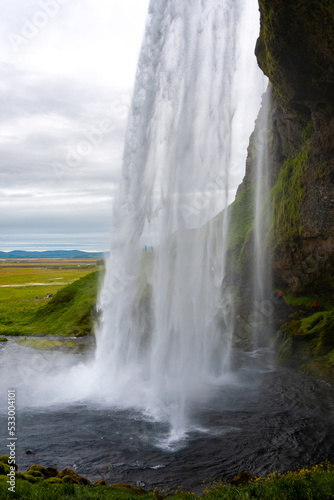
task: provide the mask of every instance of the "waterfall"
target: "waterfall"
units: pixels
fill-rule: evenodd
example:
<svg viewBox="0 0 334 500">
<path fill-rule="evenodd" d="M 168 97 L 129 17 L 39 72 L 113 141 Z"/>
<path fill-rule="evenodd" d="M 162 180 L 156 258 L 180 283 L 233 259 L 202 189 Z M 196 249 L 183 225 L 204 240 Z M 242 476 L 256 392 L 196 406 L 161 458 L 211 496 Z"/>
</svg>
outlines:
<svg viewBox="0 0 334 500">
<path fill-rule="evenodd" d="M 271 301 L 271 267 L 268 261 L 268 250 L 266 247 L 266 236 L 269 230 L 270 218 L 270 212 L 267 197 L 269 192 L 270 182 L 270 176 L 268 146 L 269 115 L 270 111 L 271 95 L 271 89 L 269 85 L 266 92 L 263 96 L 261 109 L 257 118 L 254 136 L 255 150 L 255 203 L 254 226 L 254 245 L 253 290 L 254 303 L 253 322 L 254 343 L 255 347 L 269 346 L 271 341 L 270 330 L 271 316 L 273 312 L 273 305 Z"/>
<path fill-rule="evenodd" d="M 123 176 L 118 197 L 114 207 L 111 252 L 100 297 L 102 317 L 97 333 L 97 345 L 94 372 L 101 396 L 116 406 L 138 408 L 157 418 L 169 421 L 176 434 L 184 429 L 192 403 L 207 397 L 228 378 L 234 319 L 233 303 L 224 281 L 226 266 L 227 207 L 243 175 L 248 141 L 260 103 L 264 77 L 258 68 L 253 52 L 259 28 L 257 0 L 152 0 L 143 44 L 139 60 L 123 158 Z"/>
</svg>

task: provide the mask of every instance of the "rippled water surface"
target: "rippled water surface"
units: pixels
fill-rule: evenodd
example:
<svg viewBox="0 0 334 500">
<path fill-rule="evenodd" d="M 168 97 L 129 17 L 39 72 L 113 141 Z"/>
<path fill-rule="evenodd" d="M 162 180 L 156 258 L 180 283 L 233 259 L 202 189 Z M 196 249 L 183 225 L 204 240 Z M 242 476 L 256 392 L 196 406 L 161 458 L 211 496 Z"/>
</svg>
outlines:
<svg viewBox="0 0 334 500">
<path fill-rule="evenodd" d="M 17 390 L 18 406 L 17 417 L 18 425 L 17 460 L 20 470 L 24 470 L 34 463 L 61 468 L 70 467 L 93 481 L 102 477 L 109 483 L 126 482 L 149 488 L 174 488 L 181 484 L 184 488 L 199 490 L 202 482 L 208 479 L 228 478 L 242 471 L 258 474 L 265 474 L 271 471 L 284 471 L 334 458 L 334 391 L 329 386 L 291 370 L 275 368 L 271 361 L 271 353 L 260 351 L 246 354 L 236 352 L 230 382 L 202 401 L 193 404 L 186 431 L 182 436 L 171 435 L 168 425 L 138 411 L 108 407 L 99 402 L 98 396 L 94 402 L 84 401 L 73 403 L 35 406 L 30 408 L 20 407 L 20 389 Z M 5 409 L 2 404 L 0 424 L 2 443 L 7 439 Z M 28 350 L 20 348 L 20 353 Z M 1 391 L 6 394 L 4 386 Z M 68 355 L 69 360 L 74 356 Z"/>
</svg>

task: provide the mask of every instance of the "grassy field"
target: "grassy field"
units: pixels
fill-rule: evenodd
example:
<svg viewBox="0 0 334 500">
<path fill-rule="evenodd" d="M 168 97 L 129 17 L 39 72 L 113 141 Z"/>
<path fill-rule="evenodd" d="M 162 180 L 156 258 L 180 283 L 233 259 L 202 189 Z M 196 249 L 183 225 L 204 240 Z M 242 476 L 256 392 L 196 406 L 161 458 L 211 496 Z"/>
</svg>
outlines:
<svg viewBox="0 0 334 500">
<path fill-rule="evenodd" d="M 101 269 L 96 260 L 62 260 L 52 260 L 10 261 L 0 262 L 0 335 L 21 335 L 54 333 L 63 334 L 68 334 L 71 328 L 65 325 L 57 324 L 55 312 L 50 318 L 50 325 L 43 325 L 43 321 L 38 321 L 45 316 L 44 312 L 50 302 L 54 300 L 58 292 L 81 279 Z M 72 314 L 72 326 L 75 331 L 75 324 L 78 314 Z M 80 287 L 80 282 L 78 287 L 73 286 L 72 293 L 78 295 Z M 97 282 L 94 287 L 95 299 L 97 292 Z M 81 304 L 81 316 L 85 305 Z M 71 299 L 67 293 L 67 299 L 70 304 Z M 85 306 L 91 306 L 92 300 L 89 305 L 87 301 Z M 54 298 L 46 298 L 51 294 Z"/>
</svg>

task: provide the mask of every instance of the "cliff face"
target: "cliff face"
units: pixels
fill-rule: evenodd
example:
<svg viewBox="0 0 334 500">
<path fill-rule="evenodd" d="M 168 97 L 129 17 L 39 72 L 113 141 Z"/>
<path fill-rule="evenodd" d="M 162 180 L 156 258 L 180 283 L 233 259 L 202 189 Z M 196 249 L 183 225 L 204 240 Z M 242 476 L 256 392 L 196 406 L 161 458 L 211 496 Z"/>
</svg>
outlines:
<svg viewBox="0 0 334 500">
<path fill-rule="evenodd" d="M 307 119 L 313 114 L 325 110 L 329 111 L 328 106 L 334 104 L 334 62 L 333 58 L 334 44 L 334 6 L 332 0 L 306 0 L 291 2 L 287 0 L 259 0 L 261 19 L 261 29 L 256 48 L 256 53 L 260 67 L 269 78 L 282 102 L 302 115 Z"/>
<path fill-rule="evenodd" d="M 273 270 L 277 286 L 286 286 L 293 294 L 326 293 L 331 294 L 334 287 L 334 3 L 330 0 L 304 0 L 298 3 L 287 0 L 260 0 L 261 28 L 256 47 L 256 53 L 260 67 L 269 78 L 272 89 L 272 100 L 269 123 L 269 166 L 271 170 L 272 200 L 272 223 L 269 237 L 273 246 Z M 251 159 L 248 163 L 244 185 L 251 184 L 253 165 Z"/>
<path fill-rule="evenodd" d="M 263 217 L 266 235 L 263 245 L 273 269 L 273 287 L 282 290 L 284 297 L 272 319 L 281 332 L 280 340 L 278 344 L 279 358 L 283 363 L 300 368 L 316 376 L 320 376 L 333 383 L 334 379 L 334 126 L 334 2 L 330 0 L 259 0 L 261 23 L 260 35 L 255 49 L 259 65 L 270 81 L 269 122 L 267 140 L 270 186 L 263 204 Z M 240 226 L 241 214 L 237 210 L 254 191 L 257 148 L 257 138 L 263 136 L 258 119 L 249 145 L 245 179 L 239 188 L 231 213 L 237 211 L 236 224 Z M 238 256 L 239 275 L 248 288 L 251 281 L 248 270 L 252 268 L 253 248 L 253 220 L 243 230 L 244 237 L 233 250 Z"/>
</svg>

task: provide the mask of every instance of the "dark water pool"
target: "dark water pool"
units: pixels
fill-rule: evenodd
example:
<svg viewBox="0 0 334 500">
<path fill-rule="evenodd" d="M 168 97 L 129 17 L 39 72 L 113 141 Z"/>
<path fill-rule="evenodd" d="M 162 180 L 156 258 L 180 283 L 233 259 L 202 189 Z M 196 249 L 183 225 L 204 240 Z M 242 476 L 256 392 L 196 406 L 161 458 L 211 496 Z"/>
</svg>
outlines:
<svg viewBox="0 0 334 500">
<path fill-rule="evenodd" d="M 17 416 L 17 460 L 20 470 L 25 470 L 34 463 L 61 468 L 69 467 L 93 481 L 102 477 L 109 483 L 125 482 L 150 489 L 156 487 L 173 489 L 179 486 L 200 492 L 202 481 L 228 478 L 242 471 L 263 475 L 274 470 L 282 472 L 334 458 L 334 389 L 325 384 L 314 380 L 295 371 L 273 367 L 268 354 L 254 353 L 247 355 L 238 353 L 235 357 L 235 370 L 238 375 L 238 383 L 222 387 L 208 403 L 193 406 L 187 434 L 181 439 L 172 442 L 167 424 L 158 422 L 135 411 L 100 407 L 88 402 L 27 409 L 19 408 Z M 7 417 L 2 413 L 0 420 L 0 429 L 3 454 L 5 450 L 7 435 Z"/>
</svg>

